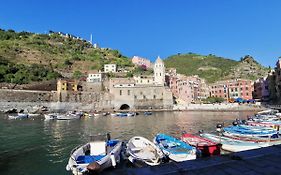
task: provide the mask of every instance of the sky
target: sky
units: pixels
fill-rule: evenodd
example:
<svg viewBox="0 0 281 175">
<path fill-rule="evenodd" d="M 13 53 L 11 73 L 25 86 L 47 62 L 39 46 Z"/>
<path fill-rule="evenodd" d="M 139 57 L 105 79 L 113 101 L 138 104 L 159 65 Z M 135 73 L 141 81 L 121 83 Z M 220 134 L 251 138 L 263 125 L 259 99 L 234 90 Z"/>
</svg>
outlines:
<svg viewBox="0 0 281 175">
<path fill-rule="evenodd" d="M 0 28 L 5 29 L 13 29 L 17 31 L 27 31 L 39 33 L 45 33 L 50 30 L 73 34 L 81 37 L 90 41 L 90 34 L 93 34 L 93 43 L 97 43 L 102 47 L 107 47 L 120 50 L 123 55 L 130 57 L 136 55 L 147 58 L 153 61 L 159 56 L 163 58 L 180 53 L 186 53 L 191 52 L 205 55 L 210 54 L 237 60 L 246 55 L 251 55 L 264 66 L 270 66 L 274 67 L 277 60 L 281 55 L 281 15 L 280 10 L 281 4 L 281 0 L 59 0 L 50 0 L 46 1 L 38 0 L 11 0 L 0 3 Z"/>
</svg>

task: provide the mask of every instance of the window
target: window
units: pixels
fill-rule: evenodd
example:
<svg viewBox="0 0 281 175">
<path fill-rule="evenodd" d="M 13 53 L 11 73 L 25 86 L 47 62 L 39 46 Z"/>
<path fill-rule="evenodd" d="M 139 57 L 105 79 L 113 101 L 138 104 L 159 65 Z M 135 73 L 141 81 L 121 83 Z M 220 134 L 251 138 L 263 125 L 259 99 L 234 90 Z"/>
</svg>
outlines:
<svg viewBox="0 0 281 175">
<path fill-rule="evenodd" d="M 159 73 L 159 76 L 161 76 L 161 73 Z"/>
<path fill-rule="evenodd" d="M 242 91 L 243 89 L 241 86 L 240 90 Z"/>
<path fill-rule="evenodd" d="M 146 99 L 146 97 L 147 96 L 143 95 L 143 99 Z"/>
<path fill-rule="evenodd" d="M 235 91 L 237 91 L 237 88 L 235 88 Z"/>
<path fill-rule="evenodd" d="M 156 99 L 156 95 L 154 95 L 153 98 Z"/>
<path fill-rule="evenodd" d="M 248 90 L 248 87 L 246 87 L 246 90 Z"/>
<path fill-rule="evenodd" d="M 130 95 L 130 90 L 128 90 L 128 95 Z"/>
<path fill-rule="evenodd" d="M 120 97 L 122 94 L 122 90 L 120 90 Z"/>
<path fill-rule="evenodd" d="M 141 95 L 144 93 L 141 91 L 140 94 Z"/>
<path fill-rule="evenodd" d="M 247 96 L 250 94 L 246 93 L 246 97 Z"/>
</svg>

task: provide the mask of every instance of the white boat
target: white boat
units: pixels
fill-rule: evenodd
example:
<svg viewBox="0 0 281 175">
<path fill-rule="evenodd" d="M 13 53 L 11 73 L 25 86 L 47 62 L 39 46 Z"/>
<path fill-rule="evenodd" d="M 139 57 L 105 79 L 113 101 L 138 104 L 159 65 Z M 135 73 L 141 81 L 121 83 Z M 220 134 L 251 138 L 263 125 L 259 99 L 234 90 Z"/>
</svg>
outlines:
<svg viewBox="0 0 281 175">
<path fill-rule="evenodd" d="M 164 154 L 174 161 L 179 162 L 196 159 L 196 148 L 191 146 L 188 144 L 180 140 L 168 135 L 164 134 L 157 134 L 154 139 L 154 143 L 162 150 Z"/>
<path fill-rule="evenodd" d="M 143 137 L 137 136 L 135 136 L 128 141 L 127 148 L 127 152 L 129 155 L 128 159 L 134 164 L 138 166 L 141 166 L 146 164 L 152 166 L 158 165 L 160 164 L 162 159 L 164 156 L 163 152 L 153 143 L 147 139 Z"/>
<path fill-rule="evenodd" d="M 69 114 L 61 114 L 57 115 L 57 120 L 69 120 L 80 119 L 81 117 L 81 115 L 77 114 L 73 113 L 75 114 L 71 113 L 67 113 Z"/>
<path fill-rule="evenodd" d="M 102 136 L 95 137 L 93 141 L 90 142 L 76 148 L 72 151 L 67 165 L 66 168 L 67 171 L 71 171 L 75 175 L 80 175 L 87 174 L 93 172 L 99 172 L 106 168 L 113 167 L 115 167 L 118 162 L 120 162 L 120 156 L 122 144 L 122 142 L 117 140 L 110 140 L 106 139 L 104 135 L 100 135 Z"/>
<path fill-rule="evenodd" d="M 45 120 L 53 120 L 58 118 L 56 117 L 60 114 L 56 113 L 52 113 L 48 114 L 44 114 Z"/>
<path fill-rule="evenodd" d="M 245 141 L 233 139 L 226 137 L 222 136 L 218 136 L 213 134 L 205 133 L 203 133 L 199 135 L 201 136 L 208 139 L 218 143 L 221 143 L 222 145 L 222 149 L 231 152 L 237 152 L 249 150 L 256 149 L 263 147 L 270 146 L 266 143 L 260 144 L 258 143 Z"/>
<path fill-rule="evenodd" d="M 31 117 L 39 117 L 41 115 L 37 113 L 28 113 L 28 116 Z"/>
<path fill-rule="evenodd" d="M 28 114 L 23 113 L 19 113 L 16 115 L 9 115 L 8 118 L 11 119 L 24 119 L 29 117 Z"/>
</svg>

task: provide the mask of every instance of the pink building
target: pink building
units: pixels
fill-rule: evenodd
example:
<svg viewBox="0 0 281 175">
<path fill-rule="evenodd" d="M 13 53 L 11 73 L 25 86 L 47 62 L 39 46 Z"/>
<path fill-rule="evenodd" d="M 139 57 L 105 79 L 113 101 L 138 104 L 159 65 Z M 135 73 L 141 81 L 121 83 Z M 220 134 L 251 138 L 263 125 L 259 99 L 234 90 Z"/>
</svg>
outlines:
<svg viewBox="0 0 281 175">
<path fill-rule="evenodd" d="M 253 98 L 252 93 L 254 90 L 253 82 L 251 80 L 241 79 L 233 79 L 235 80 L 231 80 L 221 81 L 217 82 L 210 85 L 211 92 L 211 96 L 216 97 L 220 97 L 225 99 L 226 100 L 238 98 L 248 99 L 252 99 Z"/>
<path fill-rule="evenodd" d="M 152 64 L 151 63 L 149 59 L 148 61 L 148 59 L 137 56 L 134 56 L 132 59 L 132 63 L 135 65 L 141 66 L 145 66 L 147 68 L 152 68 Z"/>
<path fill-rule="evenodd" d="M 268 82 L 267 77 L 266 77 L 258 79 L 254 83 L 254 89 L 253 96 L 255 99 L 259 99 L 263 101 L 264 101 L 268 100 L 269 96 L 269 86 Z"/>
<path fill-rule="evenodd" d="M 186 102 L 189 103 L 202 99 L 207 98 L 209 95 L 209 91 L 208 87 L 203 79 L 201 79 L 197 76 L 189 76 L 189 77 L 182 75 L 179 74 L 175 75 L 171 74 L 173 75 L 167 75 L 167 84 L 170 88 L 173 94 L 176 98 Z"/>
</svg>

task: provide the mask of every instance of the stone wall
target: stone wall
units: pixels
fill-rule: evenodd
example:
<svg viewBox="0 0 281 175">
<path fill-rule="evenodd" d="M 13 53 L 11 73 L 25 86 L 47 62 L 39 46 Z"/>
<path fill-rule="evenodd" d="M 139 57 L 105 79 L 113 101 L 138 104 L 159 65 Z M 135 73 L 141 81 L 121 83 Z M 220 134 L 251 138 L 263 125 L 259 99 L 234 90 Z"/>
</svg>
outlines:
<svg viewBox="0 0 281 175">
<path fill-rule="evenodd" d="M 40 91 L 22 90 L 15 90 L 1 89 L 0 92 L 0 98 L 2 102 L 49 102 L 56 101 L 56 99 L 54 97 L 56 93 L 56 91 Z"/>
</svg>

